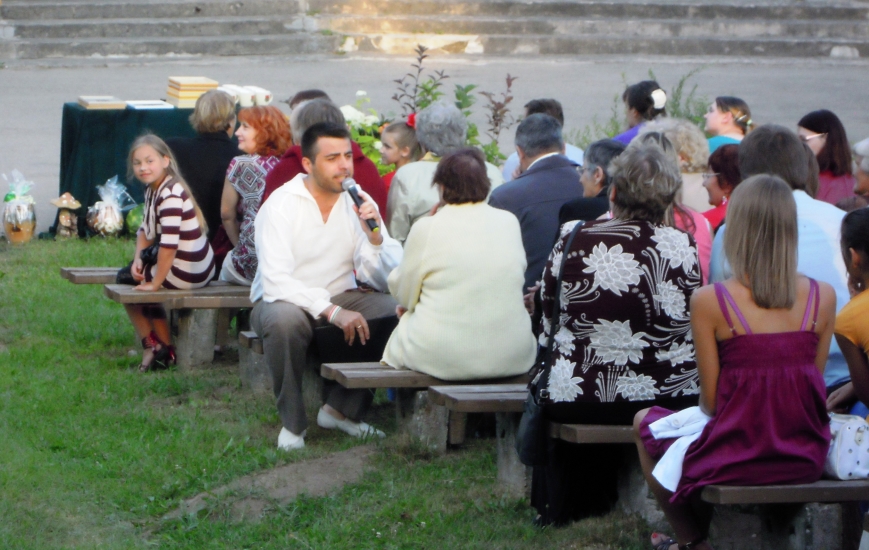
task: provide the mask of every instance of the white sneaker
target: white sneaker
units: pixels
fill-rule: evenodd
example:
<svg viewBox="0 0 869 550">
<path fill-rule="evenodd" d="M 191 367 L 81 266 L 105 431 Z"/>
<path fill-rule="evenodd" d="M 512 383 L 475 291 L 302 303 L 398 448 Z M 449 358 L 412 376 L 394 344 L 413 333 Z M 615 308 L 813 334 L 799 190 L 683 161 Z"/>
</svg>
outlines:
<svg viewBox="0 0 869 550">
<path fill-rule="evenodd" d="M 304 448 L 304 441 L 305 431 L 300 435 L 295 434 L 285 428 L 282 428 L 278 440 L 278 449 L 280 450 L 289 451 Z"/>
<path fill-rule="evenodd" d="M 362 438 L 375 436 L 381 438 L 385 437 L 385 433 L 371 426 L 364 422 L 354 422 L 349 419 L 340 420 L 334 417 L 321 408 L 318 413 L 317 420 L 317 424 L 324 429 L 339 429 L 352 436 Z"/>
</svg>

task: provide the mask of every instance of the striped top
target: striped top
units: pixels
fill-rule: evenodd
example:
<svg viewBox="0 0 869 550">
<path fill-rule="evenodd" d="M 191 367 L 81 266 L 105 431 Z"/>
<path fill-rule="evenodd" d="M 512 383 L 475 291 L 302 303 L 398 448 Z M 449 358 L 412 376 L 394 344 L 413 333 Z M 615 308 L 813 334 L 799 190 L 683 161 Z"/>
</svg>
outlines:
<svg viewBox="0 0 869 550">
<path fill-rule="evenodd" d="M 158 240 L 160 248 L 176 249 L 176 253 L 171 269 L 162 285 L 169 289 L 189 289 L 202 287 L 208 284 L 214 276 L 215 270 L 213 252 L 196 217 L 196 213 L 192 200 L 180 183 L 169 177 L 155 190 L 149 186 L 145 194 L 145 218 L 140 229 L 149 241 Z M 151 282 L 156 272 L 156 264 L 145 271 L 146 281 Z"/>
</svg>

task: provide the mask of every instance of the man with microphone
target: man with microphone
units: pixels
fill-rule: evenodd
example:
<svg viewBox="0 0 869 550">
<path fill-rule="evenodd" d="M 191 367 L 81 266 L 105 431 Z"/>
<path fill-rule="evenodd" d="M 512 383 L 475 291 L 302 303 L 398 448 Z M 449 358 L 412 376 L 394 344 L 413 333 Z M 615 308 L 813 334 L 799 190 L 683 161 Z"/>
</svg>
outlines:
<svg viewBox="0 0 869 550">
<path fill-rule="evenodd" d="M 344 126 L 332 123 L 319 123 L 308 128 L 301 139 L 302 163 L 305 170 L 276 190 L 262 206 L 255 221 L 255 237 L 259 268 L 251 288 L 251 301 L 255 303 L 251 318 L 252 327 L 262 339 L 265 358 L 271 372 L 278 410 L 283 426 L 278 439 L 278 449 L 289 450 L 303 447 L 307 421 L 302 398 L 302 375 L 315 325 L 330 323 L 342 329 L 347 343 L 364 343 L 371 337 L 366 319 L 394 315 L 397 303 L 387 292 L 387 276 L 402 260 L 402 246 L 389 236 L 376 206 L 365 192 L 356 190 L 359 205 L 354 204 L 354 199 L 341 185 L 353 175 L 353 154 L 349 132 Z M 358 437 L 384 435 L 361 420 L 374 395 L 368 390 L 351 390 L 335 385 L 329 388 L 324 406 L 318 412 L 317 425 L 329 429 L 336 428 Z M 358 280 L 382 292 L 363 292 L 356 288 Z"/>
</svg>

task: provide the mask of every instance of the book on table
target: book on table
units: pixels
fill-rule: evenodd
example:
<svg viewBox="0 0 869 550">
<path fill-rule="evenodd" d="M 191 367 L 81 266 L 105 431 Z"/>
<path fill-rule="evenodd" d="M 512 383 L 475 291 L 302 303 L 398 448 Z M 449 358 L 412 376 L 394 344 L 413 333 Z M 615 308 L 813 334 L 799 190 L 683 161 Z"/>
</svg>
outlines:
<svg viewBox="0 0 869 550">
<path fill-rule="evenodd" d="M 89 110 L 100 109 L 124 109 L 128 106 L 126 102 L 114 96 L 79 96 L 78 101 L 79 105 Z"/>
<path fill-rule="evenodd" d="M 125 102 L 129 108 L 136 109 L 174 109 L 176 106 L 161 100 L 129 100 Z"/>
</svg>

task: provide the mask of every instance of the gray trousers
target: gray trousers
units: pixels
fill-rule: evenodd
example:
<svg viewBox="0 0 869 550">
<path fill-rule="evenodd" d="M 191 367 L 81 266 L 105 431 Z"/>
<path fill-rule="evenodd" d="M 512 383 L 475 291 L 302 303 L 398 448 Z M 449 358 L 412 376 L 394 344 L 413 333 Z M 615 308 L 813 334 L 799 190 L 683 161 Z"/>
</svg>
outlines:
<svg viewBox="0 0 869 550">
<path fill-rule="evenodd" d="M 283 426 L 295 434 L 300 434 L 306 429 L 308 424 L 302 396 L 302 383 L 303 369 L 308 368 L 308 349 L 313 337 L 313 327 L 326 322 L 321 319 L 315 319 L 296 305 L 281 301 L 269 303 L 260 300 L 254 306 L 251 316 L 251 326 L 262 339 L 265 359 L 271 372 L 278 411 Z M 331 302 L 345 309 L 361 313 L 367 320 L 395 314 L 396 301 L 388 294 L 351 290 L 332 297 Z M 359 421 L 367 410 L 373 398 L 373 391 L 365 389 L 347 389 L 335 383 L 327 385 L 325 402 L 332 407 L 354 421 Z"/>
</svg>

